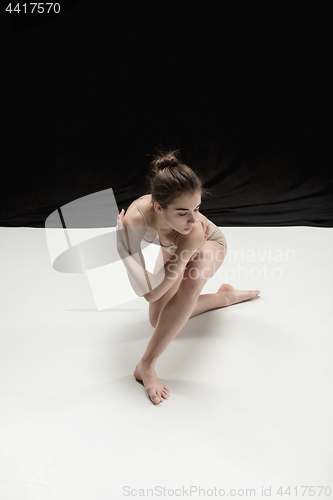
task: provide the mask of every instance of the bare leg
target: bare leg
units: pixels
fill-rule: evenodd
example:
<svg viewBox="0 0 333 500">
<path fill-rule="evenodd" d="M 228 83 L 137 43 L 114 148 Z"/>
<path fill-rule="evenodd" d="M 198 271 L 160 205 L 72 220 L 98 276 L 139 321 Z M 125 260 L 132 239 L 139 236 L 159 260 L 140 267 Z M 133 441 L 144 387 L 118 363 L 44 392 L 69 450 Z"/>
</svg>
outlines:
<svg viewBox="0 0 333 500">
<path fill-rule="evenodd" d="M 177 284 L 167 297 L 158 304 L 153 305 L 150 311 L 153 325 L 157 321 L 156 327 L 143 356 L 135 369 L 134 374 L 137 380 L 142 382 L 146 389 L 149 397 L 153 403 L 158 403 L 169 397 L 170 391 L 158 378 L 154 368 L 158 358 L 165 350 L 170 343 L 183 327 L 189 318 L 214 308 L 223 307 L 252 298 L 258 295 L 260 291 L 243 291 L 235 290 L 232 286 L 225 284 L 221 286 L 217 293 L 200 295 L 202 289 L 208 279 L 213 276 L 224 260 L 216 258 L 222 247 L 216 242 L 206 242 L 201 250 L 204 258 L 192 262 L 185 268 L 184 279 L 180 282 L 179 289 Z M 195 268 L 198 272 L 193 275 L 199 278 L 190 279 L 190 273 Z M 205 260 L 205 248 L 214 254 L 212 259 L 210 254 Z M 160 314 L 157 310 L 161 307 Z"/>
<path fill-rule="evenodd" d="M 191 318 L 209 310 L 230 306 L 230 305 L 252 299 L 260 294 L 259 290 L 250 291 L 238 290 L 234 289 L 231 285 L 223 284 L 216 293 L 208 294 L 204 294 L 200 295 L 198 299 L 190 317 Z"/>
<path fill-rule="evenodd" d="M 181 289 L 170 299 L 161 312 L 159 318 L 155 331 L 148 344 L 145 354 L 134 371 L 134 375 L 138 381 L 142 381 L 152 402 L 158 403 L 169 397 L 170 391 L 158 378 L 155 371 L 155 364 L 158 358 L 186 323 L 188 319 L 209 310 L 224 307 L 253 298 L 259 295 L 260 291 L 249 291 L 235 290 L 231 285 L 223 284 L 216 293 L 210 294 L 203 294 L 198 297 L 195 293 L 190 297 L 186 291 L 182 293 Z"/>
<path fill-rule="evenodd" d="M 158 358 L 165 350 L 170 343 L 186 323 L 190 316 L 194 308 L 199 296 L 200 290 L 193 290 L 192 292 L 185 287 L 180 287 L 175 294 L 164 307 L 160 314 L 157 325 L 145 351 L 144 355 L 136 367 L 134 375 L 137 379 L 142 381 L 152 402 L 157 403 L 161 402 L 169 396 L 170 391 L 158 378 L 155 371 L 155 364 Z"/>
</svg>

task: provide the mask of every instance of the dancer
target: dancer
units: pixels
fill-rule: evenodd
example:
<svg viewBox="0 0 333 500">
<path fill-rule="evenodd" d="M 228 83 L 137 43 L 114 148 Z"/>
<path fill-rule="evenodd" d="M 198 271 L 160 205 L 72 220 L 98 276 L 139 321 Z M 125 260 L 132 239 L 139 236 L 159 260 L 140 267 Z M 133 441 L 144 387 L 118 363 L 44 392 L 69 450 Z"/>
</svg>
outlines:
<svg viewBox="0 0 333 500">
<path fill-rule="evenodd" d="M 170 397 L 170 389 L 156 376 L 155 365 L 157 360 L 190 318 L 210 310 L 227 306 L 254 298 L 259 295 L 260 290 L 248 291 L 237 290 L 228 284 L 222 284 L 217 293 L 201 294 L 204 285 L 218 270 L 224 261 L 227 250 L 227 243 L 224 235 L 220 229 L 200 212 L 201 198 L 208 193 L 203 187 L 201 179 L 192 169 L 179 160 L 177 150 L 156 155 L 152 163 L 150 179 L 150 192 L 133 201 L 125 213 L 124 208 L 118 216 L 117 231 L 117 248 L 125 266 L 133 289 L 137 295 L 142 296 L 149 302 L 149 319 L 154 332 L 141 359 L 134 370 L 134 376 L 145 388 L 150 399 L 156 405 Z M 160 244 L 160 250 L 153 273 L 147 272 L 140 246 L 142 240 Z"/>
</svg>

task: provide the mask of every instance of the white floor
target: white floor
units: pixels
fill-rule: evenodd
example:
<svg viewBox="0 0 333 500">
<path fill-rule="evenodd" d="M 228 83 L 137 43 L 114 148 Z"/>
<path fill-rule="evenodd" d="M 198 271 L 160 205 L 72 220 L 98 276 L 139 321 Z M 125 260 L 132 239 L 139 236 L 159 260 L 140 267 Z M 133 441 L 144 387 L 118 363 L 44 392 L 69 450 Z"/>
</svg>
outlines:
<svg viewBox="0 0 333 500">
<path fill-rule="evenodd" d="M 133 377 L 133 370 L 143 353 L 153 331 L 148 321 L 148 304 L 142 297 L 98 312 L 86 274 L 62 274 L 52 268 L 43 228 L 1 228 L 0 233 L 1 273 L 1 395 L 0 498 L 7 500 L 108 500 L 137 497 L 144 498 L 174 497 L 201 498 L 230 496 L 237 498 L 308 498 L 311 491 L 315 493 L 311 498 L 326 498 L 333 495 L 333 366 L 332 362 L 333 344 L 333 228 L 273 227 L 222 228 L 229 244 L 227 259 L 216 276 L 207 283 L 203 293 L 215 292 L 224 281 L 240 289 L 261 289 L 260 298 L 226 308 L 208 312 L 190 320 L 157 362 L 157 373 L 171 391 L 169 399 L 156 406 L 149 401 L 144 388 Z M 113 288 L 120 279 L 115 272 Z"/>
</svg>

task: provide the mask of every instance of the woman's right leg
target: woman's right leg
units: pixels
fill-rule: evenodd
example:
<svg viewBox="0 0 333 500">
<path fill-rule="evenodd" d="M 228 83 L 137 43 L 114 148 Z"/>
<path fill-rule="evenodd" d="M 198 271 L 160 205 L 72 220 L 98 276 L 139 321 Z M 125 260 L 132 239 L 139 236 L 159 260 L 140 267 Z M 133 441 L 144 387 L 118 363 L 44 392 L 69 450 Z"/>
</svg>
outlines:
<svg viewBox="0 0 333 500">
<path fill-rule="evenodd" d="M 147 391 L 149 397 L 153 403 L 158 403 L 168 397 L 170 393 L 169 389 L 160 381 L 155 372 L 155 364 L 158 358 L 164 351 L 185 324 L 190 316 L 194 308 L 201 291 L 204 285 L 204 280 L 199 279 L 193 280 L 186 279 L 186 282 L 182 279 L 178 289 L 164 307 L 161 312 L 153 335 L 150 340 L 142 358 L 136 367 L 134 373 L 135 378 L 143 383 Z"/>
<path fill-rule="evenodd" d="M 136 367 L 134 374 L 137 380 L 142 381 L 152 402 L 157 403 L 166 399 L 169 395 L 170 391 L 158 378 L 155 371 L 155 364 L 158 358 L 164 351 L 188 320 L 194 308 L 200 294 L 209 277 L 214 274 L 222 262 L 218 262 L 213 259 L 206 260 L 206 252 L 201 248 L 201 258 L 188 264 L 182 276 L 177 290 L 175 290 L 177 281 L 174 285 L 174 293 L 165 305 L 161 311 L 153 334 L 148 344 L 145 352 L 142 358 Z M 217 242 L 206 242 L 205 245 L 208 246 Z M 197 271 L 193 274 L 193 269 Z M 207 276 L 207 269 L 209 272 Z"/>
<path fill-rule="evenodd" d="M 173 296 L 174 296 L 178 289 L 184 275 L 181 275 L 171 288 L 159 299 L 157 301 L 149 303 L 149 320 L 154 329 L 155 328 L 161 311 Z"/>
</svg>

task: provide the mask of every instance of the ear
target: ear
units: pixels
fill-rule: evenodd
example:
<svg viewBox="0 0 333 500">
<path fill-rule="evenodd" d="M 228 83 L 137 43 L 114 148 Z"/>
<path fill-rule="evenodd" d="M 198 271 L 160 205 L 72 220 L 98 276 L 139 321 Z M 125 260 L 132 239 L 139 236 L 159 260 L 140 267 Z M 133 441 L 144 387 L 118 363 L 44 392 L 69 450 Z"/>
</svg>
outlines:
<svg viewBox="0 0 333 500">
<path fill-rule="evenodd" d="M 157 213 L 161 212 L 162 208 L 159 203 L 155 201 L 154 204 L 154 208 Z"/>
</svg>

